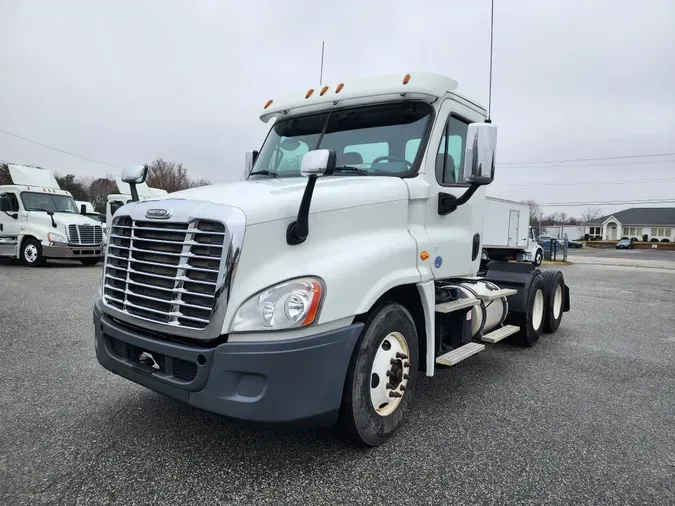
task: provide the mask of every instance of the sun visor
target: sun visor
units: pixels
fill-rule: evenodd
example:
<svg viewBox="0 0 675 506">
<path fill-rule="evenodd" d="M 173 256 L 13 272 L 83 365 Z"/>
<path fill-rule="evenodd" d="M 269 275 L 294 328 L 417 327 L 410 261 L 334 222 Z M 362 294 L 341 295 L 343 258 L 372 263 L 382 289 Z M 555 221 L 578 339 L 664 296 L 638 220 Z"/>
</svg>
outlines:
<svg viewBox="0 0 675 506">
<path fill-rule="evenodd" d="M 50 170 L 17 165 L 8 165 L 10 174 L 13 184 L 18 185 L 33 186 L 54 189 L 60 189 L 59 185 Z"/>
</svg>

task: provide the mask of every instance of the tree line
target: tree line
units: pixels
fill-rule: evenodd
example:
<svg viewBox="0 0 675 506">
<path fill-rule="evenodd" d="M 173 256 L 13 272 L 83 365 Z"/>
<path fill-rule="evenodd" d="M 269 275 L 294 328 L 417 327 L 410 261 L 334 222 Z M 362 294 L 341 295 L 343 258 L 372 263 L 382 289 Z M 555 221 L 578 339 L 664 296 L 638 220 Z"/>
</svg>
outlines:
<svg viewBox="0 0 675 506">
<path fill-rule="evenodd" d="M 539 205 L 533 200 L 528 200 L 523 202 L 529 205 L 530 225 L 534 227 L 537 226 L 570 225 L 581 225 L 601 217 L 603 215 L 598 207 L 591 207 L 582 212 L 579 217 L 575 217 L 563 212 L 555 212 L 548 214 L 544 214 Z"/>
<path fill-rule="evenodd" d="M 108 195 L 119 193 L 113 176 L 109 174 L 104 178 L 84 177 L 79 177 L 72 174 L 60 174 L 55 171 L 54 176 L 58 183 L 60 188 L 70 192 L 75 200 L 90 202 L 96 211 L 104 214 Z M 190 188 L 209 185 L 210 181 L 206 179 L 194 179 L 189 177 L 187 168 L 181 163 L 177 163 L 158 158 L 150 164 L 146 182 L 149 187 L 163 189 L 170 193 Z M 12 184 L 8 166 L 11 163 L 0 163 L 0 185 Z M 33 165 L 25 165 L 30 167 L 43 168 Z"/>
</svg>

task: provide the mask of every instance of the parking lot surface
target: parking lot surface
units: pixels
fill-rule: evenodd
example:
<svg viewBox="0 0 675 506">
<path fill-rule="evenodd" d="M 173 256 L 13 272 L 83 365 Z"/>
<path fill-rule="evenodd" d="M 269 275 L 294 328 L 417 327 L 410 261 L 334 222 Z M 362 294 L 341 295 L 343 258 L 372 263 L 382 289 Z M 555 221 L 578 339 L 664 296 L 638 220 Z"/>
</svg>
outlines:
<svg viewBox="0 0 675 506">
<path fill-rule="evenodd" d="M 500 343 L 450 369 L 441 369 L 433 379 L 421 378 L 404 428 L 386 444 L 373 450 L 354 447 L 333 429 L 296 432 L 249 426 L 203 412 L 126 381 L 101 368 L 94 357 L 91 307 L 102 269 L 54 263 L 44 268 L 28 268 L 0 262 L 0 428 L 0 504 L 301 504 L 305 505 L 364 504 L 618 504 L 673 505 L 675 496 L 675 271 L 596 269 L 594 265 L 576 264 L 562 268 L 571 289 L 572 307 L 557 334 L 543 337 L 536 347 L 527 349 Z"/>
</svg>

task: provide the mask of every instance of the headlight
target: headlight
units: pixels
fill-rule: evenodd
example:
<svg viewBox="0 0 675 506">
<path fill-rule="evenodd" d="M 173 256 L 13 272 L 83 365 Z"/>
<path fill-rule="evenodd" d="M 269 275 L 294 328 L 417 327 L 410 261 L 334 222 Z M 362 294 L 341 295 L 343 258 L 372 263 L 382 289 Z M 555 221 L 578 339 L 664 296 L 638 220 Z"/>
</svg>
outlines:
<svg viewBox="0 0 675 506">
<path fill-rule="evenodd" d="M 235 316 L 232 328 L 233 332 L 276 330 L 294 328 L 307 326 L 317 319 L 321 302 L 325 289 L 323 282 L 316 278 L 307 277 L 288 281 L 269 288 L 252 297 L 242 304 Z"/>
<path fill-rule="evenodd" d="M 51 232 L 49 233 L 48 234 L 48 239 L 50 242 L 59 243 L 67 243 L 67 239 L 62 235 L 55 233 Z"/>
</svg>

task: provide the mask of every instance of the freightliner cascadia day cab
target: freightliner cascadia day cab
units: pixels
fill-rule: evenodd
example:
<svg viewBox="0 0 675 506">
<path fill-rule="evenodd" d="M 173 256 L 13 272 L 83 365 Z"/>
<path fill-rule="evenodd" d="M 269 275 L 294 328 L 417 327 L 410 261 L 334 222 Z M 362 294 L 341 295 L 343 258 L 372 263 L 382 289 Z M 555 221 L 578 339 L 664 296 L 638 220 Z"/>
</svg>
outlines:
<svg viewBox="0 0 675 506">
<path fill-rule="evenodd" d="M 275 120 L 260 150 L 246 156 L 245 180 L 187 190 L 122 206 L 114 215 L 100 291 L 94 305 L 95 349 L 100 364 L 118 375 L 196 407 L 230 417 L 261 422 L 341 423 L 348 435 L 366 445 L 380 445 L 402 424 L 420 374 L 433 376 L 507 337 L 529 347 L 536 344 L 542 332 L 555 332 L 569 306 L 569 291 L 560 271 L 541 271 L 530 263 L 481 262 L 482 233 L 487 219 L 485 186 L 493 180 L 497 128 L 486 120 L 486 109 L 457 93 L 457 81 L 432 74 L 415 73 L 377 77 L 307 90 L 282 101 L 267 101 L 260 117 L 264 122 Z M 122 176 L 127 183 L 143 183 L 147 169 L 130 167 Z"/>
<path fill-rule="evenodd" d="M 85 265 L 96 265 L 104 256 L 104 236 L 101 222 L 83 214 L 70 193 L 61 189 L 50 170 L 14 165 L 8 165 L 13 184 L 0 186 L 0 257 L 19 259 L 25 264 L 31 266 L 43 265 L 49 258 L 58 259 L 78 260 Z"/>
</svg>

